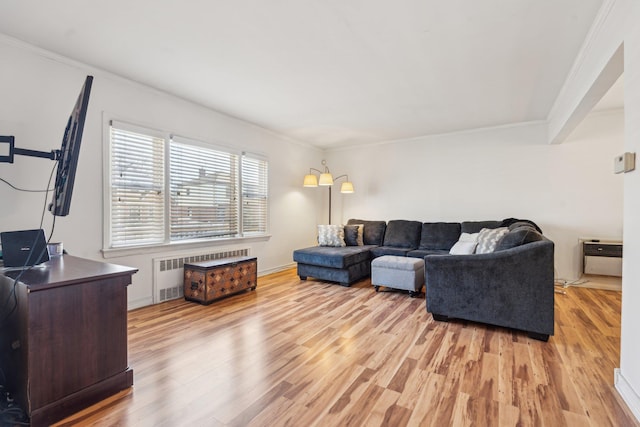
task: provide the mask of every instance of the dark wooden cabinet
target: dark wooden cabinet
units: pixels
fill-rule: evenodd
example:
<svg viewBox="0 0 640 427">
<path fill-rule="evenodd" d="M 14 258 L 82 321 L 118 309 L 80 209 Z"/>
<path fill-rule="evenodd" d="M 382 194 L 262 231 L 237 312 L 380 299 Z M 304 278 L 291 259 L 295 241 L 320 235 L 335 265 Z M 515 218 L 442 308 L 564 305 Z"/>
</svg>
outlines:
<svg viewBox="0 0 640 427">
<path fill-rule="evenodd" d="M 127 342 L 127 288 L 136 269 L 93 261 L 66 255 L 53 258 L 42 267 L 36 267 L 23 273 L 16 282 L 19 272 L 6 272 L 0 276 L 0 293 L 3 304 L 0 344 L 0 362 L 5 375 L 7 389 L 30 418 L 32 426 L 48 425 L 133 385 L 133 372 L 128 365 Z"/>
<path fill-rule="evenodd" d="M 202 303 L 208 304 L 218 299 L 251 289 L 255 289 L 257 285 L 257 257 L 235 257 L 219 260 L 190 263 L 184 263 L 184 293 L 185 299 Z"/>
<path fill-rule="evenodd" d="M 615 276 L 622 277 L 622 268 L 623 246 L 622 242 L 616 241 L 608 241 L 592 240 L 583 242 L 583 273 L 588 274 Z"/>
</svg>

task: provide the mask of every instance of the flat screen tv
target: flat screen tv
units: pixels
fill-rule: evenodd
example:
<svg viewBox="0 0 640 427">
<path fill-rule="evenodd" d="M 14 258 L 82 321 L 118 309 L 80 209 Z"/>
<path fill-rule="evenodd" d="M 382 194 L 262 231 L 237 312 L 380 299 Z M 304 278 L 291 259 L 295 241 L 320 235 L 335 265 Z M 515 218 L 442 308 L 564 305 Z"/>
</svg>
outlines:
<svg viewBox="0 0 640 427">
<path fill-rule="evenodd" d="M 70 207 L 78 161 L 84 126 L 92 84 L 93 76 L 87 76 L 66 126 L 59 154 L 53 197 L 49 209 L 54 216 L 65 216 L 69 214 Z"/>
</svg>

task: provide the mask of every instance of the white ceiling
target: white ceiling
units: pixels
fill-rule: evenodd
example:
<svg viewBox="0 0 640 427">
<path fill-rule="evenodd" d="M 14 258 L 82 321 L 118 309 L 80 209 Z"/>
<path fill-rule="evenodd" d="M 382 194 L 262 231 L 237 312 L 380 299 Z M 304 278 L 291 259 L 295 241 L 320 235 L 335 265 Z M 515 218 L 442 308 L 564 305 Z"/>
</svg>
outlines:
<svg viewBox="0 0 640 427">
<path fill-rule="evenodd" d="M 124 76 L 302 141 L 325 148 L 390 140 L 546 119 L 603 0 L 233 0 L 121 0 L 99 1 L 75 0 L 1 0 L 0 5 L 0 32 L 78 61 Z"/>
</svg>

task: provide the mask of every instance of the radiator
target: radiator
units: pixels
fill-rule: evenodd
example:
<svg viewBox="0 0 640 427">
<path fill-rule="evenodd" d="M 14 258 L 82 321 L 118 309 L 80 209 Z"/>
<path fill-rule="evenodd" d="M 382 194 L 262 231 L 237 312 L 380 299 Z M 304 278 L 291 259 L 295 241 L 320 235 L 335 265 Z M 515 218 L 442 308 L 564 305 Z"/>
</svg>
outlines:
<svg viewBox="0 0 640 427">
<path fill-rule="evenodd" d="M 197 262 L 221 259 L 240 256 L 249 256 L 250 248 L 242 248 L 240 249 L 223 249 L 212 252 L 201 252 L 192 254 L 157 258 L 153 258 L 153 304 L 173 299 L 181 298 L 184 296 L 183 289 L 183 267 L 185 263 Z"/>
</svg>

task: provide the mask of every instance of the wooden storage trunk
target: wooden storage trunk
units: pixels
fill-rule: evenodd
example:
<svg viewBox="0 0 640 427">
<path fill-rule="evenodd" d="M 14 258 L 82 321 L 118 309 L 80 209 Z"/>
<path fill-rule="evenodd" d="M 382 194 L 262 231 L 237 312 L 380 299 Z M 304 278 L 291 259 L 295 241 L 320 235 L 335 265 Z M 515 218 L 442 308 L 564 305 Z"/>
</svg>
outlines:
<svg viewBox="0 0 640 427">
<path fill-rule="evenodd" d="M 257 286 L 257 257 L 235 257 L 224 259 L 184 264 L 184 298 L 188 300 L 208 304 L 218 299 L 251 289 L 255 290 Z"/>
</svg>

